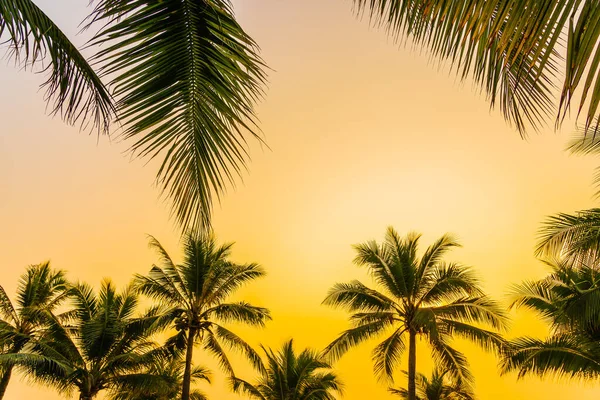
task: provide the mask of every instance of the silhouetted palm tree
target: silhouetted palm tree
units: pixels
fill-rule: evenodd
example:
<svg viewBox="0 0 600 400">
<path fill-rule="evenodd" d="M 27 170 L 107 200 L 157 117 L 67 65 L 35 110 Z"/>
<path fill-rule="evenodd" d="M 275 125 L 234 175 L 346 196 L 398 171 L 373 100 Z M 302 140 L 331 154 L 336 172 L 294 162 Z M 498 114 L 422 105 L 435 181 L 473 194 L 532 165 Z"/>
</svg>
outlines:
<svg viewBox="0 0 600 400">
<path fill-rule="evenodd" d="M 165 319 L 170 320 L 179 332 L 168 342 L 186 350 L 182 395 L 182 400 L 189 400 L 193 351 L 196 343 L 201 343 L 203 347 L 219 359 L 221 366 L 232 376 L 233 370 L 222 344 L 240 351 L 261 371 L 262 365 L 259 355 L 241 338 L 223 326 L 222 322 L 237 322 L 262 327 L 270 317 L 268 310 L 245 302 L 226 302 L 229 297 L 244 284 L 264 276 L 264 270 L 257 264 L 235 264 L 229 260 L 232 244 L 218 245 L 213 235 L 197 235 L 189 233 L 184 239 L 184 262 L 176 265 L 158 241 L 152 238 L 150 244 L 160 255 L 161 266 L 154 265 L 147 276 L 136 275 L 136 285 L 139 291 L 164 305 L 167 309 L 163 315 Z"/>
<path fill-rule="evenodd" d="M 63 271 L 56 271 L 51 268 L 48 261 L 42 264 L 29 266 L 26 271 L 21 277 L 17 288 L 16 303 L 12 303 L 2 286 L 0 286 L 0 343 L 4 353 L 19 353 L 32 340 L 39 338 L 50 318 L 48 314 L 52 312 L 66 300 L 68 295 L 67 284 Z M 7 364 L 0 370 L 2 374 L 0 381 L 0 400 L 4 397 L 13 369 L 13 365 Z"/>
<path fill-rule="evenodd" d="M 421 373 L 417 373 L 416 380 L 416 400 L 474 400 L 475 398 L 471 388 L 463 383 L 451 382 L 447 377 L 447 372 L 443 372 L 438 369 L 434 369 L 430 379 Z M 401 397 L 403 399 L 409 399 L 408 390 L 404 389 L 397 389 L 391 388 L 390 392 Z"/>
<path fill-rule="evenodd" d="M 255 383 L 250 383 L 236 377 L 231 377 L 230 382 L 234 391 L 259 400 L 336 400 L 335 393 L 341 394 L 342 386 L 336 374 L 331 371 L 332 367 L 321 355 L 314 351 L 307 349 L 298 354 L 294 351 L 293 341 L 291 339 L 283 345 L 281 350 L 276 353 L 269 349 L 263 348 L 267 359 L 265 363 L 266 368 Z"/>
<path fill-rule="evenodd" d="M 176 356 L 168 358 L 160 357 L 155 359 L 149 368 L 145 370 L 139 375 L 132 375 L 128 379 L 124 380 L 118 390 L 111 395 L 111 400 L 172 400 L 178 398 L 181 392 L 185 362 Z M 191 382 L 204 381 L 210 383 L 210 371 L 203 367 L 194 367 L 191 372 Z M 190 400 L 206 400 L 209 398 L 201 391 L 193 388 L 190 392 Z M 147 376 L 152 376 L 152 381 L 148 382 Z"/>
<path fill-rule="evenodd" d="M 410 400 L 416 400 L 416 344 L 419 336 L 427 340 L 432 350 L 436 364 L 458 382 L 465 385 L 471 384 L 472 379 L 465 356 L 450 345 L 454 336 L 466 338 L 489 350 L 502 348 L 504 341 L 498 333 L 481 328 L 481 324 L 488 325 L 497 330 L 503 328 L 506 322 L 505 312 L 498 304 L 486 296 L 470 269 L 458 264 L 441 262 L 446 252 L 459 244 L 450 236 L 444 235 L 428 248 L 419 260 L 417 253 L 417 247 L 420 235 L 411 233 L 403 240 L 391 226 L 382 245 L 372 241 L 354 246 L 357 253 L 355 264 L 366 266 L 381 290 L 374 290 L 357 281 L 344 284 L 338 283 L 329 292 L 323 304 L 344 308 L 351 312 L 352 328 L 344 332 L 326 348 L 326 352 L 334 358 L 339 358 L 352 347 L 364 341 L 391 331 L 390 335 L 373 350 L 374 371 L 379 377 L 393 380 L 392 376 L 406 347 L 405 340 L 408 336 L 408 392 Z"/>
<path fill-rule="evenodd" d="M 556 262 L 549 262 L 553 272 L 543 280 L 525 282 L 513 288 L 514 307 L 524 307 L 534 311 L 550 325 L 551 335 L 544 340 L 531 337 L 523 337 L 512 340 L 503 358 L 502 367 L 503 372 L 517 371 L 519 377 L 530 374 L 539 376 L 556 375 L 588 379 L 600 377 L 600 278 L 598 265 L 586 265 L 566 260 Z"/>
<path fill-rule="evenodd" d="M 92 400 L 101 392 L 119 387 L 131 374 L 138 375 L 141 370 L 149 365 L 162 351 L 150 340 L 152 335 L 161 328 L 156 309 L 152 309 L 142 317 L 135 317 L 134 313 L 138 303 L 137 295 L 129 287 L 119 294 L 112 283 L 104 281 L 97 295 L 87 284 L 78 284 L 72 288 L 73 309 L 69 311 L 67 323 L 63 323 L 57 318 L 50 320 L 47 328 L 38 339 L 30 341 L 21 353 L 0 355 L 0 361 L 20 366 L 32 380 L 53 386 L 62 393 L 78 392 L 80 400 Z M 152 381 L 153 376 L 147 376 L 148 381 Z"/>
</svg>

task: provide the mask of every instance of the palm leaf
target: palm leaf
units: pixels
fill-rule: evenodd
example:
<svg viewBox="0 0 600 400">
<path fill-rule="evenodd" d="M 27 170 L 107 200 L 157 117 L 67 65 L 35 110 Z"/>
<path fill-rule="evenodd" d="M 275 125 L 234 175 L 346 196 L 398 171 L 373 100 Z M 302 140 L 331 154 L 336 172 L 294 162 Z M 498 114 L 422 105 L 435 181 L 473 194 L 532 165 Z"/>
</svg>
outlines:
<svg viewBox="0 0 600 400">
<path fill-rule="evenodd" d="M 264 65 L 258 54 L 258 48 L 234 18 L 230 0 L 164 0 L 156 3 L 143 0 L 99 0 L 91 17 L 91 24 L 99 23 L 102 27 L 91 44 L 105 46 L 95 57 L 106 66 L 102 71 L 105 76 L 114 76 L 110 83 L 114 90 L 119 118 L 124 126 L 122 137 L 132 141 L 131 149 L 134 154 L 151 159 L 161 156 L 162 162 L 157 177 L 157 183 L 173 204 L 173 214 L 184 229 L 209 226 L 212 204 L 245 168 L 247 159 L 246 132 L 252 137 L 259 138 L 254 122 L 253 105 L 262 94 L 262 86 L 265 80 Z"/>
<path fill-rule="evenodd" d="M 85 125 L 89 123 L 106 133 L 114 113 L 111 97 L 100 79 L 83 56 L 60 29 L 52 21 L 47 15 L 30 0 L 1 0 L 0 5 L 0 36 L 7 34 L 12 55 L 18 63 L 26 67 L 41 63 L 44 70 L 49 71 L 49 77 L 42 86 L 46 89 L 46 100 L 53 103 L 52 114 L 60 114 L 64 120 L 71 124 L 80 122 Z"/>
</svg>

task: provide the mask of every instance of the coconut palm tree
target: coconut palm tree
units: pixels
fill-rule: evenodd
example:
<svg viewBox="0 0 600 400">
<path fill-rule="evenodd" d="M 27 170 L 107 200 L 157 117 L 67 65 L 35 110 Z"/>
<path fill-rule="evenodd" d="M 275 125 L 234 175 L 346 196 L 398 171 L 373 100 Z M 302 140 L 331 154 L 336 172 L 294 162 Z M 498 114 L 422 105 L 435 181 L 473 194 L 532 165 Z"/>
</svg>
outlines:
<svg viewBox="0 0 600 400">
<path fill-rule="evenodd" d="M 281 350 L 276 353 L 272 350 L 262 347 L 266 357 L 266 369 L 254 384 L 236 377 L 230 377 L 230 384 L 235 392 L 246 395 L 253 399 L 264 400 L 336 400 L 335 394 L 341 394 L 342 386 L 336 374 L 331 371 L 332 367 L 322 356 L 313 350 L 307 349 L 298 354 L 294 351 L 293 340 L 289 340 L 283 345 Z"/>
<path fill-rule="evenodd" d="M 496 330 L 504 328 L 506 324 L 505 312 L 496 302 L 487 297 L 470 269 L 455 263 L 445 263 L 441 260 L 447 251 L 459 245 L 450 235 L 444 235 L 430 246 L 419 259 L 417 250 L 420 235 L 412 233 L 402 239 L 391 226 L 387 231 L 383 244 L 371 241 L 353 246 L 357 253 L 355 263 L 360 266 L 366 266 L 380 288 L 379 290 L 370 288 L 358 281 L 336 284 L 329 292 L 323 304 L 346 309 L 352 313 L 350 320 L 353 326 L 344 332 L 326 348 L 326 352 L 336 360 L 351 348 L 366 340 L 386 334 L 387 338 L 373 349 L 374 371 L 379 378 L 393 381 L 393 374 L 408 343 L 408 399 L 416 400 L 416 355 L 417 337 L 427 340 L 432 350 L 436 365 L 448 372 L 449 377 L 462 384 L 469 385 L 472 379 L 465 356 L 453 347 L 451 341 L 454 336 L 462 337 L 477 343 L 487 350 L 501 349 L 504 341 L 499 333 L 480 327 L 485 324 Z"/>
<path fill-rule="evenodd" d="M 212 198 L 220 196 L 247 162 L 246 136 L 258 137 L 254 114 L 255 101 L 261 97 L 265 76 L 265 67 L 255 42 L 236 21 L 231 0 L 162 0 L 158 2 L 114 0 L 96 0 L 86 24 L 98 30 L 89 44 L 98 51 L 92 60 L 100 65 L 98 74 L 61 31 L 32 0 L 0 0 L 0 31 L 8 40 L 15 56 L 25 65 L 46 59 L 50 75 L 46 84 L 48 98 L 54 100 L 53 110 L 62 114 L 68 122 L 90 121 L 107 131 L 114 114 L 123 127 L 122 137 L 130 141 L 132 151 L 145 158 L 164 157 L 157 177 L 164 193 L 171 199 L 175 216 L 184 229 L 194 224 L 209 224 Z M 585 129 L 598 126 L 592 121 L 599 116 L 600 88 L 598 82 L 600 53 L 598 49 L 600 9 L 596 0 L 352 0 L 358 15 L 367 13 L 375 25 L 383 27 L 394 39 L 406 38 L 429 50 L 435 59 L 449 61 L 461 78 L 471 77 L 486 94 L 492 106 L 499 104 L 502 113 L 523 135 L 528 124 L 540 128 L 549 113 L 555 112 L 557 124 L 562 121 L 574 98 L 579 99 L 578 113 L 585 113 Z M 555 101 L 555 82 L 559 82 L 560 101 Z M 113 90 L 110 94 L 101 78 Z"/>
<path fill-rule="evenodd" d="M 115 286 L 109 281 L 104 281 L 98 293 L 94 293 L 91 287 L 83 283 L 75 285 L 72 289 L 73 309 L 68 312 L 67 323 L 62 323 L 58 318 L 50 319 L 47 328 L 39 338 L 30 342 L 21 353 L 0 355 L 0 361 L 19 366 L 34 381 L 54 386 L 59 392 L 67 394 L 76 391 L 80 400 L 90 400 L 95 398 L 100 392 L 118 387 L 132 375 L 137 375 L 157 357 L 165 353 L 151 341 L 151 336 L 164 327 L 160 325 L 157 309 L 153 308 L 140 318 L 134 315 L 138 302 L 138 297 L 130 287 L 121 292 L 117 292 Z M 147 376 L 148 382 L 152 381 L 153 376 Z"/>
<path fill-rule="evenodd" d="M 177 356 L 173 356 L 169 358 L 160 357 L 156 358 L 150 366 L 138 376 L 134 375 L 123 381 L 118 390 L 111 394 L 111 400 L 172 400 L 178 398 L 180 393 L 183 381 L 183 374 L 185 362 Z M 192 384 L 198 381 L 205 381 L 210 383 L 210 371 L 203 367 L 194 367 L 191 372 L 191 382 Z M 190 392 L 190 400 L 206 400 L 209 398 L 201 391 L 193 388 Z M 148 375 L 153 377 L 152 383 L 148 384 Z"/>
<path fill-rule="evenodd" d="M 28 343 L 42 335 L 48 321 L 48 314 L 51 313 L 67 299 L 68 295 L 67 283 L 64 276 L 64 272 L 51 269 L 49 261 L 36 265 L 31 265 L 21 277 L 17 288 L 16 301 L 13 305 L 2 286 L 0 286 L 0 343 L 4 353 L 20 353 Z M 0 381 L 0 400 L 4 396 L 12 374 L 13 366 L 9 364 L 2 366 Z"/>
<path fill-rule="evenodd" d="M 419 372 L 416 377 L 416 396 L 417 400 L 474 400 L 475 397 L 470 387 L 461 382 L 457 383 L 449 381 L 446 376 L 448 371 L 443 372 L 438 369 L 434 369 L 430 378 L 429 378 Z M 390 388 L 390 392 L 398 396 L 403 399 L 409 399 L 408 391 L 405 388 L 399 389 Z"/>
<path fill-rule="evenodd" d="M 135 284 L 139 292 L 148 296 L 166 307 L 163 317 L 171 322 L 178 333 L 169 339 L 168 344 L 185 350 L 185 366 L 181 399 L 189 400 L 192 369 L 192 360 L 194 348 L 197 343 L 217 358 L 222 368 L 232 376 L 233 370 L 223 345 L 241 351 L 257 369 L 262 370 L 260 356 L 241 338 L 225 327 L 222 323 L 235 322 L 262 327 L 270 317 L 269 311 L 265 308 L 254 306 L 246 302 L 227 302 L 228 298 L 244 284 L 264 276 L 264 270 L 257 264 L 236 264 L 229 260 L 232 244 L 218 245 L 213 234 L 197 234 L 189 233 L 184 238 L 184 262 L 176 265 L 157 239 L 151 238 L 150 244 L 160 255 L 160 265 L 154 265 L 147 276 L 136 275 Z"/>
<path fill-rule="evenodd" d="M 600 377 L 600 286 L 598 265 L 586 265 L 568 260 L 547 263 L 552 269 L 552 273 L 546 278 L 535 281 L 528 281 L 514 287 L 512 293 L 514 297 L 513 306 L 532 310 L 542 317 L 550 326 L 551 334 L 545 339 L 523 337 L 512 340 L 503 358 L 502 365 L 503 372 L 517 371 L 519 377 L 530 375 L 546 376 L 547 374 L 585 379 L 595 379 Z"/>
</svg>

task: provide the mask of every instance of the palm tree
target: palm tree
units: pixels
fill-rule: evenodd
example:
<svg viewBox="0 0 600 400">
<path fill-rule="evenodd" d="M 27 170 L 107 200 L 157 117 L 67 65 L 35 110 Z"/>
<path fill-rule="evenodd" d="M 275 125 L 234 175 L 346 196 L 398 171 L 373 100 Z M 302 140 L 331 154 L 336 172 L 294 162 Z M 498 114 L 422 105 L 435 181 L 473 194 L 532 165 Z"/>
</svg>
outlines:
<svg viewBox="0 0 600 400">
<path fill-rule="evenodd" d="M 114 0 L 97 0 L 86 24 L 99 27 L 90 44 L 99 49 L 93 60 L 101 66 L 99 73 L 113 92 L 108 92 L 102 81 L 60 29 L 30 0 L 0 0 L 0 33 L 6 34 L 18 60 L 25 64 L 46 59 L 51 73 L 47 82 L 48 98 L 55 100 L 54 111 L 61 112 L 67 121 L 91 121 L 106 131 L 114 113 L 124 128 L 122 137 L 132 141 L 131 151 L 143 157 L 164 156 L 157 178 L 165 195 L 171 199 L 177 220 L 186 229 L 196 224 L 209 225 L 212 200 L 220 195 L 247 163 L 246 136 L 258 137 L 253 106 L 261 96 L 265 80 L 265 66 L 259 55 L 258 46 L 236 21 L 231 0 L 162 0 L 158 2 Z M 435 59 L 449 61 L 461 78 L 471 76 L 477 85 L 485 91 L 492 106 L 498 104 L 505 118 L 523 134 L 528 124 L 538 129 L 555 106 L 555 82 L 561 81 L 556 122 L 560 125 L 574 98 L 579 98 L 578 113 L 584 112 L 586 132 L 600 114 L 599 56 L 600 10 L 596 0 L 352 0 L 358 15 L 369 14 L 374 24 L 382 27 L 394 38 L 411 38 L 417 45 L 429 49 Z M 563 66 L 562 53 L 567 54 Z"/>
<path fill-rule="evenodd" d="M 131 376 L 129 380 L 124 381 L 120 388 L 110 396 L 112 400 L 172 400 L 178 398 L 183 382 L 183 373 L 185 365 L 184 361 L 176 356 L 168 358 L 159 357 L 155 359 L 148 369 L 138 376 Z M 203 367 L 194 367 L 191 372 L 191 382 L 204 381 L 210 383 L 210 371 Z M 199 390 L 195 389 L 190 391 L 190 400 L 207 400 L 207 396 Z M 148 384 L 147 376 L 154 377 L 152 384 Z"/>
<path fill-rule="evenodd" d="M 446 377 L 447 371 L 442 372 L 438 369 L 434 369 L 430 379 L 419 372 L 416 377 L 416 396 L 417 400 L 474 400 L 475 397 L 470 387 L 462 383 L 450 382 Z M 390 392 L 404 399 L 410 398 L 406 389 L 397 389 L 391 388 Z"/>
<path fill-rule="evenodd" d="M 65 301 L 68 295 L 67 284 L 63 271 L 56 271 L 51 268 L 48 261 L 37 265 L 31 265 L 21 277 L 17 288 L 16 303 L 12 303 L 2 286 L 0 286 L 0 343 L 5 353 L 19 353 L 31 341 L 41 336 L 48 321 L 48 313 L 51 313 Z M 12 374 L 13 366 L 9 364 L 2 366 L 0 381 L 0 400 L 4 396 Z"/>
<path fill-rule="evenodd" d="M 503 358 L 502 365 L 503 372 L 517 371 L 519 377 L 531 374 L 541 376 L 548 374 L 586 379 L 594 379 L 600 377 L 600 286 L 598 265 L 587 265 L 568 260 L 547 263 L 552 269 L 552 273 L 544 279 L 525 282 L 513 288 L 514 307 L 523 307 L 534 311 L 550 324 L 551 332 L 549 337 L 543 340 L 530 337 L 523 337 L 512 340 Z"/>
<path fill-rule="evenodd" d="M 119 293 L 110 281 L 104 281 L 97 295 L 87 284 L 77 284 L 72 289 L 73 309 L 68 312 L 67 323 L 62 323 L 58 318 L 50 319 L 47 328 L 39 339 L 30 342 L 22 353 L 0 355 L 0 361 L 21 367 L 32 380 L 53 386 L 62 393 L 78 392 L 80 400 L 92 400 L 102 391 L 119 387 L 133 375 L 136 376 L 157 357 L 165 353 L 150 340 L 152 335 L 163 327 L 157 317 L 157 309 L 152 309 L 141 317 L 133 316 L 138 304 L 138 298 L 134 291 L 128 288 Z M 152 381 L 153 376 L 147 376 L 148 382 Z"/>
<path fill-rule="evenodd" d="M 314 351 L 307 349 L 298 354 L 294 351 L 293 340 L 289 340 L 283 345 L 281 350 L 276 353 L 272 350 L 263 347 L 266 357 L 266 369 L 261 375 L 257 382 L 253 384 L 236 377 L 231 377 L 230 381 L 233 391 L 260 400 L 335 400 L 335 393 L 341 394 L 342 386 L 336 374 L 331 371 L 332 367 L 321 355 Z"/>
<path fill-rule="evenodd" d="M 262 370 L 262 365 L 259 355 L 244 340 L 222 325 L 222 322 L 237 322 L 262 327 L 270 317 L 269 310 L 254 306 L 246 302 L 226 302 L 229 296 L 246 283 L 261 277 L 265 274 L 262 268 L 256 264 L 235 264 L 229 260 L 232 244 L 217 245 L 215 237 L 209 234 L 196 235 L 191 232 L 184 237 L 184 260 L 182 264 L 175 264 L 160 243 L 152 237 L 149 245 L 159 252 L 161 265 L 152 267 L 148 276 L 136 275 L 135 285 L 139 291 L 164 305 L 166 309 L 163 315 L 165 320 L 171 321 L 178 333 L 167 341 L 170 345 L 185 349 L 185 367 L 181 399 L 190 400 L 190 389 L 193 351 L 196 343 L 201 343 L 204 349 L 213 354 L 219 361 L 222 368 L 232 376 L 233 369 L 222 344 L 240 351 L 248 358 L 257 369 Z"/>
<path fill-rule="evenodd" d="M 498 333 L 481 328 L 482 323 L 497 330 L 506 327 L 506 317 L 502 308 L 495 302 L 487 297 L 470 269 L 458 264 L 442 262 L 442 258 L 448 250 L 458 246 L 457 240 L 446 234 L 435 242 L 418 259 L 417 250 L 420 235 L 411 232 L 403 240 L 394 229 L 389 227 L 383 244 L 372 241 L 353 246 L 357 253 L 355 263 L 360 266 L 366 266 L 381 290 L 372 289 L 357 281 L 336 284 L 327 295 L 324 304 L 344 308 L 351 312 L 352 327 L 344 332 L 326 348 L 326 352 L 336 359 L 353 347 L 368 339 L 376 337 L 387 332 L 391 334 L 373 350 L 374 371 L 379 378 L 393 380 L 393 374 L 406 347 L 406 337 L 408 337 L 408 400 L 416 400 L 416 356 L 417 336 L 426 339 L 431 347 L 436 364 L 448 372 L 449 376 L 457 382 L 467 385 L 471 383 L 472 379 L 465 356 L 450 345 L 453 336 L 463 337 L 481 345 L 485 350 L 500 349 L 505 342 Z"/>
</svg>

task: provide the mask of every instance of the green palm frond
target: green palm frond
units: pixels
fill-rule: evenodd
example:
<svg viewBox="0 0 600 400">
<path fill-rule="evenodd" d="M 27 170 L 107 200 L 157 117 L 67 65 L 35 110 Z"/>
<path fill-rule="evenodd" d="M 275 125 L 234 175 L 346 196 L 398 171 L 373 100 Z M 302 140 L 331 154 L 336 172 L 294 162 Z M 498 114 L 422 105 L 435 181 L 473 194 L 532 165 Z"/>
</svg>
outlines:
<svg viewBox="0 0 600 400">
<path fill-rule="evenodd" d="M 114 109 L 111 96 L 91 66 L 68 38 L 32 0 L 1 0 L 0 5 L 0 37 L 7 37 L 5 44 L 9 45 L 10 55 L 21 65 L 27 68 L 39 65 L 50 74 L 42 87 L 46 89 L 46 101 L 53 103 L 52 113 L 61 115 L 64 120 L 71 124 L 79 123 L 91 125 L 108 134 L 108 127 L 114 115 Z"/>
<path fill-rule="evenodd" d="M 377 377 L 381 380 L 388 380 L 393 383 L 393 374 L 406 348 L 403 336 L 407 329 L 399 328 L 390 336 L 374 348 L 372 357 L 374 362 L 374 371 Z"/>
<path fill-rule="evenodd" d="M 225 322 L 237 322 L 255 326 L 264 327 L 266 322 L 271 319 L 268 309 L 261 307 L 254 306 L 246 302 L 239 302 L 235 303 L 228 303 L 220 304 L 204 312 L 204 318 L 209 319 L 214 318 L 217 320 Z"/>
<path fill-rule="evenodd" d="M 502 362 L 503 372 L 517 371 L 519 377 L 531 374 L 541 376 L 546 374 L 591 379 L 600 377 L 600 324 L 600 281 L 598 274 L 597 265 L 583 265 L 569 261 L 559 261 L 549 264 L 552 268 L 552 273 L 542 280 L 526 282 L 516 287 L 513 293 L 515 306 L 528 308 L 541 315 L 550 325 L 550 336 L 544 340 L 527 337 L 518 338 L 511 341 L 505 351 Z"/>
<path fill-rule="evenodd" d="M 551 113 L 557 114 L 557 126 L 562 121 L 575 97 L 579 99 L 578 113 L 585 113 L 585 128 L 597 128 L 593 120 L 599 116 L 600 88 L 598 76 L 600 71 L 600 51 L 597 47 L 600 37 L 600 10 L 594 0 L 508 0 L 498 1 L 476 0 L 456 1 L 416 0 L 354 0 L 357 14 L 368 13 L 374 25 L 381 26 L 394 38 L 399 39 L 401 35 L 412 40 L 417 46 L 427 48 L 435 59 L 448 62 L 462 79 L 471 77 L 487 96 L 492 107 L 499 105 L 504 117 L 524 135 L 527 127 L 540 128 Z M 566 48 L 564 75 L 562 73 L 562 51 Z M 557 88 L 553 83 L 562 79 L 562 88 Z M 561 98 L 555 100 L 558 91 Z M 577 89 L 580 96 L 575 96 Z"/>
<path fill-rule="evenodd" d="M 230 376 L 234 376 L 234 372 L 233 367 L 227 355 L 225 350 L 219 342 L 216 337 L 212 332 L 208 331 L 205 333 L 205 337 L 203 341 L 203 348 L 216 358 L 218 362 L 220 367 Z"/>
<path fill-rule="evenodd" d="M 340 358 L 348 351 L 352 348 L 365 341 L 379 335 L 392 325 L 393 321 L 388 318 L 384 319 L 379 319 L 347 330 L 342 333 L 332 342 L 325 348 L 325 354 L 336 360 Z"/>
<path fill-rule="evenodd" d="M 342 307 L 352 311 L 387 311 L 391 309 L 394 303 L 391 299 L 380 293 L 367 287 L 358 281 L 353 281 L 347 284 L 345 283 L 337 283 L 331 288 L 322 304 L 337 307 Z"/>
<path fill-rule="evenodd" d="M 213 324 L 213 330 L 214 334 L 220 341 L 225 343 L 228 347 L 241 353 L 253 366 L 259 372 L 264 370 L 264 366 L 258 354 L 250 345 L 237 335 L 231 331 L 217 324 Z"/>
<path fill-rule="evenodd" d="M 265 81 L 264 64 L 259 55 L 257 46 L 235 19 L 231 2 L 227 0 L 165 0 L 150 4 L 146 1 L 98 0 L 90 19 L 90 24 L 102 27 L 91 43 L 104 46 L 95 57 L 105 66 L 102 71 L 103 75 L 115 77 L 109 82 L 114 91 L 119 119 L 124 127 L 122 138 L 132 141 L 131 149 L 133 154 L 150 159 L 161 157 L 162 161 L 157 177 L 157 183 L 173 204 L 173 214 L 184 229 L 209 226 L 212 204 L 243 171 L 247 161 L 247 136 L 260 139 L 255 123 L 254 104 L 262 95 L 262 88 Z"/>
<path fill-rule="evenodd" d="M 292 339 L 283 344 L 282 348 L 277 352 L 270 349 L 263 348 L 266 356 L 266 369 L 261 372 L 256 382 L 252 383 L 237 377 L 231 377 L 228 382 L 233 391 L 239 394 L 243 394 L 255 399 L 262 400 L 335 400 L 335 394 L 342 394 L 342 385 L 337 375 L 333 372 L 330 364 L 317 352 L 310 349 L 305 349 L 299 354 L 295 351 Z"/>
<path fill-rule="evenodd" d="M 495 301 L 485 296 L 483 297 L 463 298 L 441 306 L 426 308 L 433 312 L 439 318 L 446 318 L 469 323 L 484 323 L 496 329 L 505 329 L 507 325 L 507 318 L 506 313 L 502 307 Z"/>
<path fill-rule="evenodd" d="M 478 279 L 470 268 L 454 263 L 445 263 L 441 262 L 429 268 L 429 273 L 424 277 L 420 283 L 421 286 L 418 295 L 421 304 L 435 304 L 439 302 L 446 302 L 455 300 L 458 298 L 468 296 L 483 296 L 483 292 L 480 288 Z"/>
<path fill-rule="evenodd" d="M 548 217 L 539 233 L 539 241 L 536 250 L 537 255 L 549 257 L 573 256 L 578 257 L 591 251 L 593 257 L 600 251 L 600 209 L 595 208 L 578 212 L 574 214 L 568 214 L 562 213 Z"/>
<path fill-rule="evenodd" d="M 454 380 L 470 387 L 473 382 L 473 377 L 468 368 L 468 362 L 464 354 L 450 346 L 445 340 L 435 340 L 430 342 L 432 347 L 434 360 L 437 366 L 446 371 Z"/>
<path fill-rule="evenodd" d="M 533 374 L 542 377 L 549 374 L 559 376 L 577 377 L 585 380 L 600 377 L 600 364 L 599 360 L 600 348 L 597 343 L 592 343 L 585 339 L 572 333 L 555 335 L 545 340 L 526 337 L 513 340 L 509 351 L 502 361 L 501 368 L 504 373 L 516 371 L 520 378 L 529 374 Z"/>
</svg>

